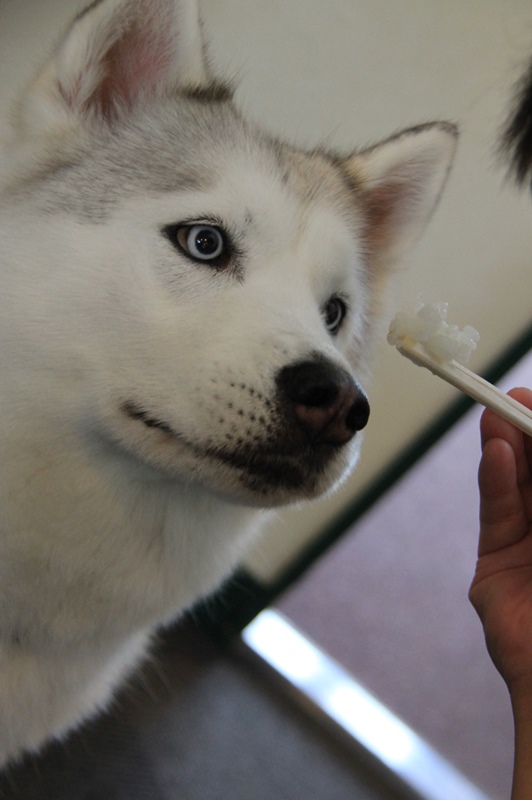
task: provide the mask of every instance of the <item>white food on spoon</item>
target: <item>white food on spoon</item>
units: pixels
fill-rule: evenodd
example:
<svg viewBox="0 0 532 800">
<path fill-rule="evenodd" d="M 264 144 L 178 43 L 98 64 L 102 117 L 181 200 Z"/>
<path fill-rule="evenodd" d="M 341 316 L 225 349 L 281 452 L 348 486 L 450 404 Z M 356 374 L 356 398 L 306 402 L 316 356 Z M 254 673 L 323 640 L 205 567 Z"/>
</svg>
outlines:
<svg viewBox="0 0 532 800">
<path fill-rule="evenodd" d="M 462 330 L 447 323 L 447 303 L 419 304 L 410 310 L 398 313 L 391 324 L 388 336 L 389 343 L 395 346 L 401 354 L 418 366 L 425 367 L 435 375 L 459 389 L 476 401 L 484 405 L 528 435 L 532 438 L 532 411 L 463 365 L 469 358 L 475 349 L 480 337 L 478 332 L 469 325 Z"/>
<path fill-rule="evenodd" d="M 443 362 L 455 360 L 463 364 L 468 362 L 481 336 L 476 329 L 468 325 L 461 330 L 457 325 L 451 325 L 447 322 L 448 302 L 437 302 L 436 303 L 418 304 L 413 308 L 399 312 L 391 322 L 387 342 L 400 348 L 405 343 L 421 343 L 429 354 L 438 360 Z"/>
</svg>

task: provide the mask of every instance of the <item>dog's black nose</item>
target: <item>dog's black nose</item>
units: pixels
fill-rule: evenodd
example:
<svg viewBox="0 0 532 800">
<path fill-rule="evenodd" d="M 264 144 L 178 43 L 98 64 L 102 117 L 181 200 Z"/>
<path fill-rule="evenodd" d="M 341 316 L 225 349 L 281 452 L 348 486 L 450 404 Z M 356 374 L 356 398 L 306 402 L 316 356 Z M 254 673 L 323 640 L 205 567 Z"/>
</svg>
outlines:
<svg viewBox="0 0 532 800">
<path fill-rule="evenodd" d="M 348 372 L 326 359 L 316 359 L 294 363 L 280 370 L 277 377 L 277 384 L 284 398 L 292 404 L 297 422 L 312 441 L 340 446 L 346 443 L 367 424 L 370 409 L 367 398 Z"/>
</svg>

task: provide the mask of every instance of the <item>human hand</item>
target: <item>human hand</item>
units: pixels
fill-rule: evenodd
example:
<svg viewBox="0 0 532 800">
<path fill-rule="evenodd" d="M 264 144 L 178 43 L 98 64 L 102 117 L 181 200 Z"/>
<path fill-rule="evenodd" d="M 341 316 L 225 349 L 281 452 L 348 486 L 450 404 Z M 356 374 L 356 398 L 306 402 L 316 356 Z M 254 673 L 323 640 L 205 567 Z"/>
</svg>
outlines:
<svg viewBox="0 0 532 800">
<path fill-rule="evenodd" d="M 488 410 L 483 413 L 481 424 L 482 454 L 479 471 L 480 507 L 480 532 L 477 568 L 470 590 L 469 597 L 483 624 L 488 650 L 495 665 L 508 685 L 511 694 L 522 691 L 532 697 L 532 440 Z M 532 390 L 516 389 L 509 394 L 532 410 Z"/>
</svg>

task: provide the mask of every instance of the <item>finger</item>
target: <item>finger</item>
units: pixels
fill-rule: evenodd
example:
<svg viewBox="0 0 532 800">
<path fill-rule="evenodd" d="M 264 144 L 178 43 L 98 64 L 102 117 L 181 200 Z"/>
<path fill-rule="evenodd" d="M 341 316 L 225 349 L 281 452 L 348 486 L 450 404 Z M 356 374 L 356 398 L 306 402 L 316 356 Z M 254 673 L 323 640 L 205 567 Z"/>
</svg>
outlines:
<svg viewBox="0 0 532 800">
<path fill-rule="evenodd" d="M 522 495 L 517 480 L 517 468 L 515 452 L 511 444 L 504 439 L 492 438 L 485 443 L 479 468 L 480 520 L 479 556 L 510 546 L 521 540 L 528 532 L 528 517 Z"/>
<path fill-rule="evenodd" d="M 532 410 L 532 390 L 523 387 L 511 390 L 509 393 L 513 398 L 517 400 L 529 409 Z M 523 436 L 524 450 L 529 472 L 532 476 L 532 437 L 528 436 Z"/>
<path fill-rule="evenodd" d="M 528 408 L 532 410 L 532 390 L 526 387 L 516 387 L 507 393 L 513 397 Z"/>
<path fill-rule="evenodd" d="M 482 447 L 490 438 L 499 438 L 508 442 L 514 451 L 516 460 L 517 481 L 522 493 L 524 502 L 528 515 L 532 520 L 532 438 L 525 435 L 509 423 L 503 420 L 490 410 L 486 410 L 482 415 L 481 424 L 481 433 Z M 532 391 L 525 388 L 512 389 L 509 394 L 528 408 L 532 409 Z"/>
<path fill-rule="evenodd" d="M 482 446 L 489 438 L 497 438 L 502 439 L 510 443 L 515 450 L 520 450 L 522 447 L 523 434 L 509 422 L 503 419 L 490 409 L 485 409 L 481 417 L 480 427 Z"/>
<path fill-rule="evenodd" d="M 520 403 L 530 410 L 532 410 L 532 390 L 527 388 L 519 387 L 509 391 L 508 394 Z M 511 423 L 505 421 L 496 415 L 496 413 L 486 408 L 486 418 L 489 422 L 489 427 L 500 425 L 502 430 L 510 429 L 514 429 Z"/>
</svg>

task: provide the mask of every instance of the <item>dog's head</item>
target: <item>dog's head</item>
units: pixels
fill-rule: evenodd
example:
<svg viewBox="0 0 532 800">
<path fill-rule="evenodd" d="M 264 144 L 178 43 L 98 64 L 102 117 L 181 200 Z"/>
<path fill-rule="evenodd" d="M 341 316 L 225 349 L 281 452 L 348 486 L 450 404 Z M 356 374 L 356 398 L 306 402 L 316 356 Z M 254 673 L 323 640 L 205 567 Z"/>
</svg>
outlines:
<svg viewBox="0 0 532 800">
<path fill-rule="evenodd" d="M 71 441 L 116 461 L 122 470 L 139 463 L 156 469 L 156 474 L 197 482 L 239 501 L 270 506 L 318 495 L 335 485 L 354 464 L 370 409 L 362 387 L 367 375 L 371 336 L 385 275 L 416 241 L 437 203 L 452 157 L 457 132 L 451 125 L 435 123 L 407 130 L 372 148 L 343 156 L 325 151 L 303 152 L 263 133 L 244 120 L 234 106 L 230 89 L 212 79 L 205 57 L 196 5 L 192 0 L 100 0 L 79 17 L 22 102 L 0 201 L 6 235 L 2 258 L 9 263 L 1 293 L 11 301 L 4 321 L 12 347 L 5 366 L 12 382 L 31 387 L 17 408 L 34 424 L 63 427 Z"/>
</svg>

